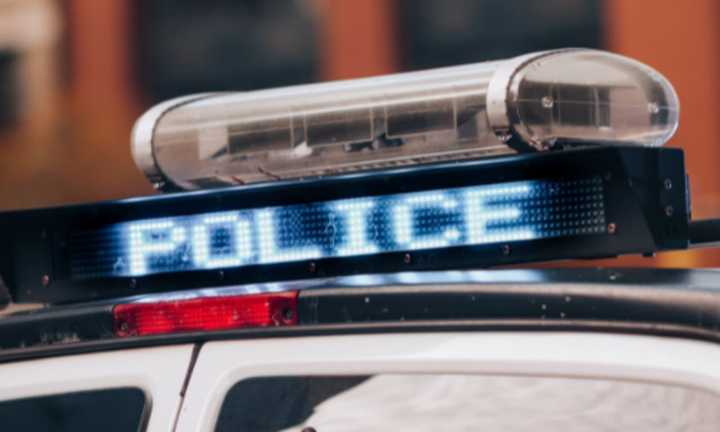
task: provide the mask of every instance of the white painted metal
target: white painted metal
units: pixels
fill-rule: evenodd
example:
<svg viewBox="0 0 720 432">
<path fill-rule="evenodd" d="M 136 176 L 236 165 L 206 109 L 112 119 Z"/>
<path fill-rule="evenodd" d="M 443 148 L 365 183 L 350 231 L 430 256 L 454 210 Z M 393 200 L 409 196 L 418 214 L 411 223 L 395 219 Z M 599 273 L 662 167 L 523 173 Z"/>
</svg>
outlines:
<svg viewBox="0 0 720 432">
<path fill-rule="evenodd" d="M 125 387 L 139 388 L 144 391 L 151 406 L 150 416 L 147 431 L 151 432 L 172 430 L 180 402 L 180 393 L 188 368 L 192 353 L 192 345 L 185 345 L 142 349 L 121 350 L 99 353 L 66 356 L 18 362 L 0 365 L 0 401 L 36 396 L 91 390 Z"/>
<path fill-rule="evenodd" d="M 190 382 L 178 423 L 178 431 L 212 431 L 226 391 L 235 383 L 249 377 L 281 375 L 334 375 L 391 373 L 402 374 L 412 373 L 481 374 L 622 380 L 676 386 L 707 391 L 720 396 L 720 346 L 707 342 L 647 336 L 585 333 L 517 332 L 489 333 L 446 333 L 359 335 L 252 340 L 208 343 L 202 349 Z"/>
</svg>

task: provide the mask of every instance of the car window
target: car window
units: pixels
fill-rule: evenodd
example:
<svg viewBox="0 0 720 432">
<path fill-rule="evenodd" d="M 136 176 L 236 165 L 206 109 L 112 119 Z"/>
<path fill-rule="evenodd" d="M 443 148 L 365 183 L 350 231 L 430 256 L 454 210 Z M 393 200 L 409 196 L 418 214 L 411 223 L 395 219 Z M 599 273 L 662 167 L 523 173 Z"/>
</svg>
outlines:
<svg viewBox="0 0 720 432">
<path fill-rule="evenodd" d="M 142 390 L 131 388 L 121 388 L 104 390 L 68 393 L 4 401 L 0 401 L 0 428 L 3 432 L 30 431 L 76 432 L 82 431 L 119 432 L 134 432 L 140 430 L 146 403 L 145 395 Z"/>
<path fill-rule="evenodd" d="M 720 431 L 720 396 L 699 389 L 639 382 L 541 377 L 525 377 L 462 375 L 389 375 L 366 376 L 291 376 L 254 378 L 240 381 L 230 389 L 224 401 L 216 426 L 216 431 L 301 431 L 305 432 L 346 431 L 462 431 L 471 430 L 494 431 L 556 431 L 560 430 L 585 431 Z"/>
</svg>

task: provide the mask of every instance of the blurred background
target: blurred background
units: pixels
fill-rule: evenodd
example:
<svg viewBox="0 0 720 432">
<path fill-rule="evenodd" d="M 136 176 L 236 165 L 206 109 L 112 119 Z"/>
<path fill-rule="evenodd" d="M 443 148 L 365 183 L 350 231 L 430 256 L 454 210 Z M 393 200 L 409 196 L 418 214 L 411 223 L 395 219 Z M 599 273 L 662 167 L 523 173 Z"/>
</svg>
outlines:
<svg viewBox="0 0 720 432">
<path fill-rule="evenodd" d="M 56 205 L 151 194 L 153 190 L 131 160 L 128 137 L 134 120 L 153 103 L 183 94 L 214 90 L 244 90 L 332 79 L 358 77 L 502 58 L 537 50 L 573 46 L 596 47 L 631 56 L 660 70 L 674 85 L 681 99 L 681 127 L 669 145 L 686 149 L 692 188 L 694 218 L 720 216 L 720 128 L 713 101 L 720 98 L 720 2 L 713 0 L 429 0 L 53 0 L 0 0 L 0 210 Z M 611 265 L 653 265 L 671 267 L 720 266 L 720 252 L 685 252 L 664 254 L 652 259 L 632 258 L 602 262 Z"/>
</svg>

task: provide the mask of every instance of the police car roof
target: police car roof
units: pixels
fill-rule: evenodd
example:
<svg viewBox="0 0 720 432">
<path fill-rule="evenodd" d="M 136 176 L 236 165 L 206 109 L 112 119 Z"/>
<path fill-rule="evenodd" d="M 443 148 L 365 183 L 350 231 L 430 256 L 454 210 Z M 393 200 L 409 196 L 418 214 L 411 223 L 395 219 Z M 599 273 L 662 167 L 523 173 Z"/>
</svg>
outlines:
<svg viewBox="0 0 720 432">
<path fill-rule="evenodd" d="M 9 314 L 0 319 L 0 361 L 4 361 L 95 351 L 212 340 L 269 337 L 288 337 L 339 334 L 464 330 L 471 331 L 496 330 L 617 332 L 659 335 L 720 341 L 720 272 L 708 270 L 634 269 L 537 269 L 531 270 L 457 271 L 401 273 L 306 280 L 293 282 L 240 286 L 110 300 L 99 302 L 49 307 Z M 118 304 L 149 304 L 181 302 L 190 298 L 216 298 L 221 302 L 229 296 L 251 297 L 255 292 L 270 295 L 297 292 L 296 318 L 292 325 L 171 333 L 139 337 L 117 337 L 113 309 Z"/>
</svg>

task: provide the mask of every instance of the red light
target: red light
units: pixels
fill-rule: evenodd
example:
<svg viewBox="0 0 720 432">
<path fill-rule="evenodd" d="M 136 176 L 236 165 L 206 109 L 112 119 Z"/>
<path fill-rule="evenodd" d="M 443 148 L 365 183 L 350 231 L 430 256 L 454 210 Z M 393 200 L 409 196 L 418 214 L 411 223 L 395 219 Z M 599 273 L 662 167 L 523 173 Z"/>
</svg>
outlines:
<svg viewBox="0 0 720 432">
<path fill-rule="evenodd" d="M 152 335 L 199 331 L 210 331 L 251 327 L 285 326 L 297 324 L 297 292 L 235 296 L 213 297 L 151 303 L 136 303 L 116 305 L 113 309 L 114 326 L 114 334 L 119 337 Z"/>
</svg>

